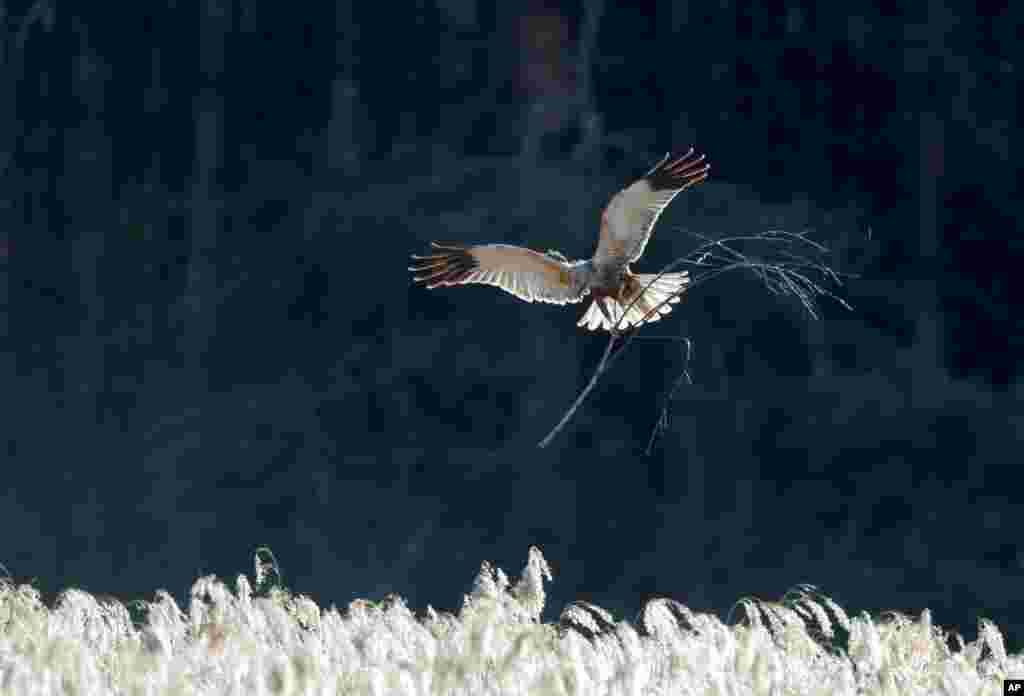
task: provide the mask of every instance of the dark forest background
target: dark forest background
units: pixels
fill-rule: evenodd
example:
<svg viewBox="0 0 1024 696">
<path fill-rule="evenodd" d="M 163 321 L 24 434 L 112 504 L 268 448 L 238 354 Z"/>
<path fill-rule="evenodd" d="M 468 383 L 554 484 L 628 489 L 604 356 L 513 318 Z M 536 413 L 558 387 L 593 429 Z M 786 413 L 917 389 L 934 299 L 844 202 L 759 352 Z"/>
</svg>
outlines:
<svg viewBox="0 0 1024 696">
<path fill-rule="evenodd" d="M 1024 551 L 1021 547 L 1022 382 L 1020 172 L 1016 165 L 1020 16 L 1009 2 L 667 2 L 649 3 L 427 0 L 395 4 L 210 0 L 118 4 L 0 1 L 0 262 L 3 306 L 0 353 L 0 560 L 11 574 L 52 592 L 67 587 L 148 599 L 161 586 L 181 598 L 198 574 L 250 572 L 255 547 L 272 547 L 290 587 L 328 605 L 397 591 L 415 607 L 456 608 L 484 559 L 516 574 L 535 543 L 554 566 L 547 618 L 572 599 L 590 600 L 628 619 L 655 594 L 724 616 L 743 594 L 775 599 L 798 582 L 815 583 L 851 611 L 932 609 L 935 621 L 973 638 L 978 615 L 995 620 L 1018 650 L 1024 637 Z M 487 286 L 431 291 L 412 287 L 406 265 L 432 239 L 502 241 L 590 256 L 604 202 L 668 151 L 692 145 L 709 155 L 712 177 L 671 204 L 636 270 L 653 272 L 695 247 L 694 236 L 805 230 L 832 249 L 835 270 L 859 276 L 837 290 L 855 311 L 825 301 L 816 323 L 793 300 L 770 295 L 752 274 L 730 273 L 697 289 L 651 332 L 691 338 L 693 384 L 678 391 L 667 430 L 650 457 L 642 456 L 665 390 L 684 366 L 677 345 L 649 340 L 634 344 L 552 448 L 534 447 L 582 388 L 604 349 L 605 338 L 575 328 L 580 309 L 527 304 Z"/>
</svg>

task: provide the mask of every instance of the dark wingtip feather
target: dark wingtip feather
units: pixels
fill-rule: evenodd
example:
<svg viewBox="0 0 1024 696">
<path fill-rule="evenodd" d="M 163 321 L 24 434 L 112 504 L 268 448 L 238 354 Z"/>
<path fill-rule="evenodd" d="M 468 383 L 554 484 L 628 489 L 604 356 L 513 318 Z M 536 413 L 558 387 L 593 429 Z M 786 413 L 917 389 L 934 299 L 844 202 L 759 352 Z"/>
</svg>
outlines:
<svg viewBox="0 0 1024 696">
<path fill-rule="evenodd" d="M 447 252 L 421 256 L 412 254 L 413 264 L 407 269 L 414 274 L 413 279 L 414 283 L 430 288 L 458 283 L 466 278 L 477 265 L 476 259 L 468 252 L 468 246 L 459 244 L 431 242 L 432 247 Z"/>
<path fill-rule="evenodd" d="M 654 191 L 659 191 L 671 189 L 684 189 L 706 179 L 711 166 L 705 162 L 705 155 L 695 155 L 692 146 L 686 153 L 674 159 L 668 154 L 644 177 Z"/>
</svg>

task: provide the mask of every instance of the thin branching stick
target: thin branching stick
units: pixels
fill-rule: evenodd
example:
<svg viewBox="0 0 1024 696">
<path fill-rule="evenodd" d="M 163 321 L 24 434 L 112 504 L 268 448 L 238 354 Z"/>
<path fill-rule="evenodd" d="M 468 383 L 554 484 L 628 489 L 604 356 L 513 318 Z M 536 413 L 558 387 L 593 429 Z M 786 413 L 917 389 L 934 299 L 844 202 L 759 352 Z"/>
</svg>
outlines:
<svg viewBox="0 0 1024 696">
<path fill-rule="evenodd" d="M 537 445 L 543 449 L 553 440 L 569 421 L 595 386 L 600 377 L 611 365 L 609 358 L 619 334 L 614 330 L 606 347 L 605 352 L 590 380 L 586 386 L 550 433 Z"/>
<path fill-rule="evenodd" d="M 659 416 L 654 425 L 644 454 L 650 456 L 659 435 L 667 430 L 669 423 L 669 411 L 676 392 L 684 382 L 689 385 L 693 383 L 689 371 L 689 364 L 692 354 L 692 343 L 688 338 L 684 338 L 681 343 L 686 346 L 683 354 L 684 366 L 670 389 L 666 391 L 662 401 L 662 406 Z"/>
<path fill-rule="evenodd" d="M 685 265 L 699 271 L 683 289 L 654 307 L 644 315 L 640 325 L 681 292 L 691 292 L 700 285 L 729 271 L 743 269 L 753 272 L 773 295 L 796 297 L 812 319 L 818 319 L 817 298 L 824 296 L 832 299 L 848 310 L 853 309 L 846 301 L 810 278 L 809 273 L 816 272 L 837 285 L 842 285 L 841 277 L 854 277 L 849 274 L 841 274 L 819 261 L 784 247 L 775 259 L 764 259 L 744 254 L 736 245 L 752 242 L 764 242 L 791 247 L 803 244 L 822 255 L 830 253 L 826 247 L 807 237 L 808 231 L 793 233 L 781 230 L 771 230 L 753 235 L 726 237 L 715 239 L 696 233 L 690 233 L 703 243 L 684 257 L 677 259 L 660 271 L 623 311 L 612 330 L 604 353 L 587 384 L 557 424 L 537 445 L 542 448 L 547 447 L 568 424 L 602 377 L 638 336 L 639 326 L 624 335 L 621 325 L 628 312 L 650 286 L 665 274 Z M 667 427 L 668 406 L 680 386 L 691 379 L 688 370 L 691 346 L 688 338 L 670 337 L 674 340 L 686 342 L 687 350 L 685 357 L 686 367 L 666 394 L 660 415 L 646 450 L 649 454 L 659 433 Z M 612 349 L 622 339 L 618 350 Z"/>
</svg>

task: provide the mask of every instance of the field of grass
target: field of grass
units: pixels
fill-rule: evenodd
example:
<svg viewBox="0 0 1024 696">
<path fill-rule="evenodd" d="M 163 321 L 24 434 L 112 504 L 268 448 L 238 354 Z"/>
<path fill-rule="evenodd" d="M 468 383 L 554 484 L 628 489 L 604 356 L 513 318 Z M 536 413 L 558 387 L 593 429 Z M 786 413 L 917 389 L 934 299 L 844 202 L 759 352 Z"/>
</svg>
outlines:
<svg viewBox="0 0 1024 696">
<path fill-rule="evenodd" d="M 70 588 L 48 608 L 34 587 L 0 581 L 0 694 L 382 694 L 838 694 L 1003 694 L 1002 679 L 1024 677 L 1024 657 L 1007 655 L 999 629 L 987 621 L 980 622 L 978 640 L 968 644 L 932 625 L 928 610 L 918 616 L 848 617 L 843 609 L 809 585 L 797 587 L 777 603 L 744 598 L 735 605 L 728 624 L 667 599 L 650 600 L 634 622 L 618 621 L 601 608 L 579 601 L 564 608 L 557 624 L 543 624 L 544 581 L 552 578 L 542 552 L 531 547 L 527 564 L 517 582 L 485 562 L 457 616 L 428 609 L 418 617 L 395 595 L 378 602 L 355 600 L 344 609 L 324 608 L 281 587 L 270 551 L 258 550 L 254 577 L 239 576 L 232 584 L 207 576 L 194 582 L 188 607 L 181 609 L 167 592 L 158 590 L 153 601 L 124 604 Z"/>
</svg>

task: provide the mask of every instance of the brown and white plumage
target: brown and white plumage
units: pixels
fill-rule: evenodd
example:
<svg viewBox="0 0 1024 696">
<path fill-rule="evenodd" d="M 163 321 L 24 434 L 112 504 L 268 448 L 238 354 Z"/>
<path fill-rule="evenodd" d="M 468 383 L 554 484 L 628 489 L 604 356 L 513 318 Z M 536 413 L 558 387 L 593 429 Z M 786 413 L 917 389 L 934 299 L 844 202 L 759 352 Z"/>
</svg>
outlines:
<svg viewBox="0 0 1024 696">
<path fill-rule="evenodd" d="M 628 266 L 642 255 L 657 219 L 677 194 L 706 179 L 709 169 L 702 156 L 694 156 L 692 148 L 684 155 L 674 159 L 667 155 L 640 179 L 614 196 L 603 211 L 597 249 L 591 260 L 570 262 L 556 252 L 540 253 L 523 247 L 501 244 L 472 245 L 432 243 L 436 253 L 423 256 L 413 255 L 414 281 L 429 288 L 475 283 L 491 284 L 529 302 L 538 301 L 555 304 L 578 303 L 591 293 L 593 301 L 577 324 L 591 330 L 625 328 L 653 321 L 670 312 L 689 282 L 687 271 L 658 275 L 632 274 Z"/>
<path fill-rule="evenodd" d="M 706 179 L 710 166 L 704 162 L 704 155 L 694 157 L 692 147 L 686 154 L 672 161 L 669 153 L 643 177 L 618 193 L 610 200 L 603 213 L 598 247 L 593 258 L 600 263 L 618 264 L 635 262 L 642 255 L 657 219 L 675 196 L 690 187 Z"/>
<path fill-rule="evenodd" d="M 552 255 L 545 255 L 527 248 L 503 244 L 467 245 L 432 242 L 431 246 L 439 253 L 423 256 L 412 255 L 415 265 L 409 269 L 417 274 L 414 279 L 428 288 L 473 283 L 489 284 L 507 291 L 528 302 L 538 301 L 554 304 L 576 303 L 582 299 L 583 293 L 573 288 L 571 277 L 573 265 Z"/>
</svg>

